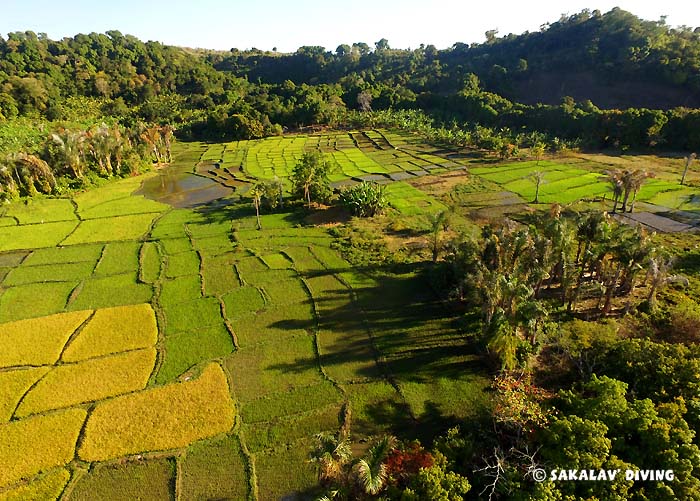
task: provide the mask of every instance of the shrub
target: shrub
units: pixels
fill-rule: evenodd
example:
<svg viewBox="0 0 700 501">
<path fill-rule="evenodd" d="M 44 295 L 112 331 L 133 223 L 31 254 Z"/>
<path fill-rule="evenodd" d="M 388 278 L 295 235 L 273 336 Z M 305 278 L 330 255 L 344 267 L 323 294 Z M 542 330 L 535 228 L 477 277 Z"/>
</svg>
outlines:
<svg viewBox="0 0 700 501">
<path fill-rule="evenodd" d="M 74 458 L 76 441 L 87 415 L 86 411 L 79 409 L 70 409 L 65 411 L 16 421 L 0 425 L 0 488 L 18 481 L 23 478 L 29 477 L 43 470 L 67 464 Z"/>
<path fill-rule="evenodd" d="M 352 214 L 361 217 L 371 217 L 382 212 L 388 205 L 383 186 L 376 183 L 363 181 L 363 182 L 341 191 L 340 196 L 341 204 L 345 206 Z"/>
<path fill-rule="evenodd" d="M 213 436 L 230 430 L 234 422 L 234 406 L 230 396 L 226 379 L 221 367 L 211 363 L 196 380 L 168 385 L 123 396 L 98 404 L 88 420 L 79 453 L 80 457 L 87 461 L 104 460 L 147 451 L 153 451 L 184 447 L 197 440 Z"/>
<path fill-rule="evenodd" d="M 81 311 L 70 313 L 64 313 L 45 317 L 0 324 L 0 338 L 2 345 L 0 352 L 0 367 L 7 367 L 23 365 L 52 365 L 58 360 L 65 344 L 73 333 L 90 315 L 91 311 Z"/>
</svg>

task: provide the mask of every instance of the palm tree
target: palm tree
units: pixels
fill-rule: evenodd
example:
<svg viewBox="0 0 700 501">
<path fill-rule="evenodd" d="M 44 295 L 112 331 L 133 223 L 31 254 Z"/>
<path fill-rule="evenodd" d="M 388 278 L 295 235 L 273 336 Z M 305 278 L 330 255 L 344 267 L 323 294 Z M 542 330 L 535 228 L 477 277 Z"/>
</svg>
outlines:
<svg viewBox="0 0 700 501">
<path fill-rule="evenodd" d="M 41 192 L 47 194 L 52 192 L 56 186 L 56 181 L 53 173 L 47 162 L 36 156 L 31 154 L 21 153 L 17 153 L 13 157 L 15 163 L 19 169 L 21 176 L 24 180 L 26 189 L 30 195 L 35 195 L 37 186 Z"/>
<path fill-rule="evenodd" d="M 320 433 L 315 436 L 316 442 L 310 461 L 319 465 L 319 479 L 320 483 L 325 484 L 336 482 L 342 482 L 345 474 L 345 468 L 352 458 L 352 453 L 349 440 L 345 434 Z"/>
<path fill-rule="evenodd" d="M 434 215 L 429 215 L 429 219 L 431 226 L 431 240 L 432 260 L 435 264 L 439 257 L 440 251 L 443 246 L 442 243 L 441 233 L 447 229 L 449 225 L 450 214 L 450 210 L 444 210 Z"/>
<path fill-rule="evenodd" d="M 653 177 L 653 174 L 648 172 L 644 170 L 635 170 L 630 180 L 630 189 L 633 193 L 633 198 L 630 207 L 629 212 L 633 213 L 636 197 L 643 184 L 645 183 L 647 178 Z"/>
<path fill-rule="evenodd" d="M 391 436 L 384 436 L 370 448 L 364 458 L 359 460 L 354 467 L 354 471 L 359 484 L 365 493 L 372 495 L 378 494 L 385 485 L 387 478 L 387 471 L 385 462 L 391 452 L 395 449 L 397 441 L 395 437 Z"/>
<path fill-rule="evenodd" d="M 9 161 L 7 163 L 0 165 L 0 201 L 8 200 L 12 200 L 20 196 L 18 181 L 15 178 L 15 167 Z"/>
<path fill-rule="evenodd" d="M 113 150 L 115 149 L 116 141 L 112 132 L 104 122 L 101 125 L 87 133 L 88 145 L 90 152 L 97 162 L 100 168 L 101 173 L 111 175 L 113 171 L 111 160 Z"/>
<path fill-rule="evenodd" d="M 613 201 L 614 203 L 612 211 L 614 213 L 616 212 L 617 206 L 623 193 L 622 171 L 615 169 L 616 170 L 607 171 L 607 179 L 610 184 L 612 188 L 613 194 Z"/>
<path fill-rule="evenodd" d="M 254 207 L 256 211 L 257 229 L 260 230 L 262 229 L 260 217 L 260 209 L 261 201 L 266 192 L 266 187 L 264 183 L 258 182 L 250 189 L 249 193 L 252 198 Z"/>
<path fill-rule="evenodd" d="M 71 131 L 64 129 L 51 135 L 52 140 L 58 147 L 59 153 L 64 164 L 64 168 L 72 173 L 75 178 L 82 179 L 84 175 L 84 150 L 86 137 L 84 132 L 80 131 Z"/>
</svg>

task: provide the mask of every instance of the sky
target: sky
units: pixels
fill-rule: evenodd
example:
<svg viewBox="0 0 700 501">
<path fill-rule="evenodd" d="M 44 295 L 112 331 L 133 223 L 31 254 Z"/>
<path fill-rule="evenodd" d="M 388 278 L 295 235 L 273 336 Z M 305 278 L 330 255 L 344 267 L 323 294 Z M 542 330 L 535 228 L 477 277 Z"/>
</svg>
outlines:
<svg viewBox="0 0 700 501">
<path fill-rule="evenodd" d="M 102 32 L 114 30 L 133 35 L 145 41 L 152 40 L 172 45 L 222 50 L 255 48 L 291 52 L 304 45 L 321 45 L 332 51 L 341 43 L 365 42 L 371 46 L 382 38 L 387 38 L 392 48 L 417 48 L 421 43 L 434 45 L 439 49 L 450 47 L 456 42 L 471 43 L 485 41 L 485 31 L 496 29 L 499 36 L 539 30 L 542 24 L 557 21 L 562 14 L 575 14 L 586 8 L 606 12 L 617 6 L 647 20 L 658 20 L 664 15 L 668 25 L 700 27 L 700 2 L 693 0 L 642 1 L 638 0 L 603 1 L 555 0 L 504 1 L 438 0 L 256 0 L 62 0 L 0 0 L 0 34 L 30 30 L 57 39 L 79 33 Z"/>
</svg>

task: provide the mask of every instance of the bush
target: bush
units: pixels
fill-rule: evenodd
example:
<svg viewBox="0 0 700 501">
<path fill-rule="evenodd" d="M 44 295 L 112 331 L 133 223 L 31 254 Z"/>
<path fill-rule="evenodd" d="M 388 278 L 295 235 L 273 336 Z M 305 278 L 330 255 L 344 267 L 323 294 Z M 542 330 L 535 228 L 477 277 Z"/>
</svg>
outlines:
<svg viewBox="0 0 700 501">
<path fill-rule="evenodd" d="M 371 217 L 382 212 L 388 204 L 383 186 L 376 183 L 363 181 L 363 182 L 341 191 L 340 198 L 341 203 L 356 216 L 365 217 Z"/>
</svg>

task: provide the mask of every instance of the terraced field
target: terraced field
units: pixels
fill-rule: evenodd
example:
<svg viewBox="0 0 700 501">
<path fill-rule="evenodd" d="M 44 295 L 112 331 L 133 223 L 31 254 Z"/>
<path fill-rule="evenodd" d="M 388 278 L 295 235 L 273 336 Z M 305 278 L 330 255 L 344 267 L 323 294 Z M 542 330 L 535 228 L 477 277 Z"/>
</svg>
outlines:
<svg viewBox="0 0 700 501">
<path fill-rule="evenodd" d="M 307 461 L 314 433 L 338 429 L 341 420 L 351 417 L 353 439 L 389 432 L 406 437 L 424 437 L 457 422 L 479 417 L 488 406 L 488 379 L 470 338 L 458 329 L 456 315 L 437 302 L 419 268 L 363 270 L 350 266 L 332 246 L 334 239 L 325 227 L 308 224 L 303 211 L 265 214 L 259 231 L 250 203 L 236 193 L 225 200 L 179 210 L 134 194 L 145 178 L 131 178 L 66 199 L 37 199 L 0 208 L 0 499 L 115 499 L 115 492 L 126 499 L 278 499 L 292 494 L 313 498 L 317 474 Z M 546 171 L 540 201 L 567 203 L 608 193 L 599 171 L 577 161 L 473 165 L 453 152 L 420 144 L 414 137 L 385 131 L 353 131 L 220 144 L 189 143 L 176 146 L 176 165 L 235 187 L 252 178 L 285 179 L 304 150 L 318 147 L 336 167 L 333 179 L 340 184 L 371 178 L 387 184 L 387 197 L 396 217 L 424 219 L 448 208 L 450 201 L 430 194 L 453 190 L 467 216 L 472 211 L 520 210 L 534 195 L 534 185 L 526 176 L 534 170 Z M 650 182 L 637 198 L 688 209 L 695 203 L 695 191 L 662 179 Z"/>
<path fill-rule="evenodd" d="M 341 418 L 351 416 L 355 439 L 389 431 L 404 436 L 422 436 L 428 425 L 447 426 L 457 420 L 477 415 L 487 406 L 487 376 L 481 370 L 470 341 L 454 328 L 452 315 L 435 299 L 416 272 L 367 275 L 353 268 L 330 246 L 334 238 L 322 227 L 309 226 L 294 212 L 262 216 L 263 230 L 258 232 L 250 205 L 233 197 L 225 204 L 204 205 L 195 209 L 175 209 L 132 194 L 142 181 L 134 177 L 69 199 L 41 200 L 2 208 L 0 279 L 0 499 L 113 499 L 116 493 L 128 499 L 276 499 L 296 492 L 313 497 L 317 473 L 307 461 L 314 433 L 338 429 Z M 430 214 L 445 206 L 408 184 L 395 182 L 389 191 L 393 206 L 405 214 Z"/>
<path fill-rule="evenodd" d="M 284 183 L 305 151 L 319 149 L 333 168 L 330 180 L 340 183 L 348 181 L 372 180 L 382 182 L 388 182 L 410 179 L 428 174 L 463 168 L 464 163 L 450 151 L 428 146 L 409 135 L 381 130 L 371 130 L 277 137 L 251 141 L 238 141 L 225 144 L 210 145 L 199 159 L 197 170 L 200 174 L 210 177 L 225 185 L 236 186 L 236 182 L 254 179 L 279 179 Z"/>
</svg>

